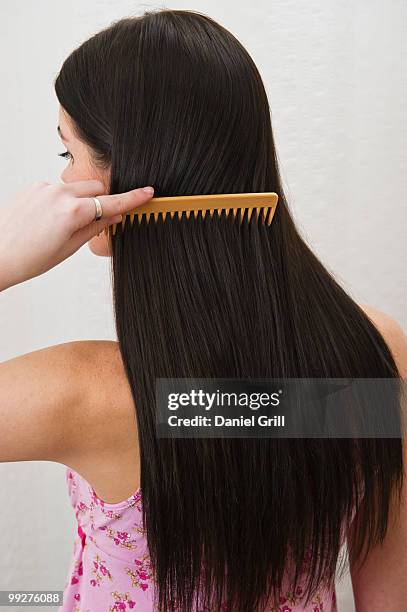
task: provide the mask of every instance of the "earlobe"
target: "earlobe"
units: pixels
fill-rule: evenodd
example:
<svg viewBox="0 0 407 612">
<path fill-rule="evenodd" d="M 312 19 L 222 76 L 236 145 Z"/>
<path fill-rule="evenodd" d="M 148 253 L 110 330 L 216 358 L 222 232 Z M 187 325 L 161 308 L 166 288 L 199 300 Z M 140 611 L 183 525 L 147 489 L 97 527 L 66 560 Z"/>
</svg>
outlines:
<svg viewBox="0 0 407 612">
<path fill-rule="evenodd" d="M 103 230 L 100 235 L 95 236 L 90 240 L 88 242 L 88 247 L 92 253 L 98 256 L 104 256 L 106 257 L 111 255 L 110 244 Z"/>
</svg>

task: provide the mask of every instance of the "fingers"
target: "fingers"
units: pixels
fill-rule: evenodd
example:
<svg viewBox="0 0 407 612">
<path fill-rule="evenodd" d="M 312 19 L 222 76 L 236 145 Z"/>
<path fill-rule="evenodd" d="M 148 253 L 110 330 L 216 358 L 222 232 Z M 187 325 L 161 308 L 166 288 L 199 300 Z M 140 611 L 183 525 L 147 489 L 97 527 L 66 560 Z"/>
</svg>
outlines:
<svg viewBox="0 0 407 612">
<path fill-rule="evenodd" d="M 112 217 L 118 214 L 124 214 L 140 205 L 147 203 L 153 196 L 153 192 L 144 191 L 144 188 L 139 188 L 122 194 L 102 195 L 97 196 L 102 206 L 103 215 L 102 220 Z M 92 223 L 95 218 L 95 204 L 90 197 L 79 198 L 76 202 L 75 213 L 76 217 L 75 224 L 78 229 Z"/>
<path fill-rule="evenodd" d="M 64 184 L 64 188 L 68 191 L 73 195 L 79 198 L 84 197 L 88 197 L 97 196 L 105 191 L 105 187 L 102 181 L 94 179 L 90 180 L 76 181 Z"/>
<path fill-rule="evenodd" d="M 148 192 L 144 190 L 144 187 L 121 194 L 107 195 L 100 196 L 98 198 L 102 205 L 103 211 L 103 216 L 107 218 L 116 214 L 124 214 L 140 205 L 144 204 L 150 200 L 153 196 L 153 192 Z"/>
</svg>

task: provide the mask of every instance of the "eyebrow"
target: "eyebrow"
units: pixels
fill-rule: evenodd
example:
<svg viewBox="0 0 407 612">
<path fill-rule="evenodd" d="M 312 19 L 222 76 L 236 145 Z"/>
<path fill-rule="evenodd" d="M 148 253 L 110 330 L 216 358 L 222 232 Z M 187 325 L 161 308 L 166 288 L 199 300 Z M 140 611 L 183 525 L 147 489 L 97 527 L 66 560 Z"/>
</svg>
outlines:
<svg viewBox="0 0 407 612">
<path fill-rule="evenodd" d="M 62 134 L 60 126 L 58 124 L 57 129 L 57 131 L 62 140 L 68 142 L 68 139 L 64 137 L 64 135 Z"/>
</svg>

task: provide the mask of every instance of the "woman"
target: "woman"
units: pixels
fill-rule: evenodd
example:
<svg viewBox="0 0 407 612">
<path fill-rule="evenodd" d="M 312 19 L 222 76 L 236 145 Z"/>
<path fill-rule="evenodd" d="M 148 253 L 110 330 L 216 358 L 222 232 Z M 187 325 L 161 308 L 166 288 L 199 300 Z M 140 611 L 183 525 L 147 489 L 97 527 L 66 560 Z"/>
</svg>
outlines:
<svg viewBox="0 0 407 612">
<path fill-rule="evenodd" d="M 266 94 L 254 62 L 233 35 L 209 18 L 196 12 L 164 10 L 118 21 L 86 41 L 66 59 L 54 84 L 60 105 L 59 130 L 69 163 L 62 174 L 63 185 L 37 184 L 24 191 L 2 215 L 1 288 L 41 274 L 67 257 L 88 240 L 94 254 L 111 256 L 118 342 L 88 341 L 64 343 L 1 363 L 2 461 L 49 460 L 67 465 L 67 484 L 79 527 L 61 610 L 203 610 L 336 611 L 334 578 L 341 547 L 347 537 L 357 611 L 402 610 L 407 598 L 405 582 L 407 522 L 401 439 L 202 439 L 168 440 L 155 437 L 154 386 L 156 377 L 300 377 L 400 378 L 407 375 L 407 341 L 398 324 L 385 314 L 354 302 L 315 257 L 296 229 L 281 186 Z M 121 227 L 114 235 L 99 231 L 114 218 L 152 197 L 133 187 L 152 183 L 156 196 L 274 191 L 280 198 L 269 232 L 260 224 L 243 222 L 239 231 L 216 217 L 209 221 L 186 219 Z M 99 196 L 104 218 L 96 222 L 92 196 Z M 15 225 L 16 205 L 21 223 Z"/>
</svg>

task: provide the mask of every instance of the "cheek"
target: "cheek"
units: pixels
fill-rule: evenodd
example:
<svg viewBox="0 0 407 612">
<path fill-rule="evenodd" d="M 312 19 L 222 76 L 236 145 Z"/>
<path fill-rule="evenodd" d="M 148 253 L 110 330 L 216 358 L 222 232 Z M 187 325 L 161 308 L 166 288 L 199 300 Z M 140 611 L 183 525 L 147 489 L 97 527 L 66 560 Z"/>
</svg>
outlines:
<svg viewBox="0 0 407 612">
<path fill-rule="evenodd" d="M 101 181 L 104 183 L 106 192 L 107 192 L 108 187 L 105 181 L 105 176 L 97 172 L 92 166 L 89 160 L 78 152 L 75 152 L 75 159 L 73 163 L 70 161 L 61 174 L 61 180 L 66 183 L 96 179 Z"/>
<path fill-rule="evenodd" d="M 61 180 L 65 183 L 69 183 L 79 181 L 89 180 L 97 177 L 92 176 L 89 172 L 84 171 L 79 164 L 75 162 L 75 165 L 68 164 L 65 168 L 61 174 Z"/>
<path fill-rule="evenodd" d="M 92 253 L 98 256 L 111 256 L 110 243 L 108 238 L 102 230 L 100 235 L 95 236 L 88 241 L 88 247 Z"/>
</svg>

